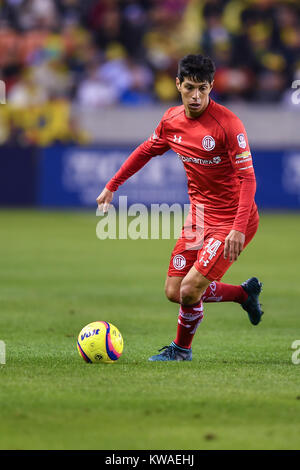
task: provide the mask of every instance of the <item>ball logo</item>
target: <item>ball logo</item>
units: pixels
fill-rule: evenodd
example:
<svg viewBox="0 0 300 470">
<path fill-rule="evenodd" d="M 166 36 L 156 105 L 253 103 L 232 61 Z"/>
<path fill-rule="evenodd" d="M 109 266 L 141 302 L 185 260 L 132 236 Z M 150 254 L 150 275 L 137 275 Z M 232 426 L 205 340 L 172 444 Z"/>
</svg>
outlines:
<svg viewBox="0 0 300 470">
<path fill-rule="evenodd" d="M 202 144 L 203 148 L 207 151 L 210 151 L 214 149 L 215 147 L 215 141 L 213 137 L 208 135 L 209 136 L 205 136 L 202 140 Z"/>
<path fill-rule="evenodd" d="M 237 139 L 239 147 L 244 148 L 246 148 L 246 141 L 245 137 L 243 133 L 241 133 L 237 135 Z"/>
<path fill-rule="evenodd" d="M 176 270 L 182 270 L 186 265 L 186 260 L 184 256 L 180 255 L 176 255 L 173 259 L 173 265 Z"/>
<path fill-rule="evenodd" d="M 93 331 L 89 331 L 84 333 L 85 334 L 81 334 L 81 341 L 82 341 L 86 338 L 90 337 L 91 336 L 98 335 L 100 330 L 101 329 L 94 329 Z"/>
</svg>

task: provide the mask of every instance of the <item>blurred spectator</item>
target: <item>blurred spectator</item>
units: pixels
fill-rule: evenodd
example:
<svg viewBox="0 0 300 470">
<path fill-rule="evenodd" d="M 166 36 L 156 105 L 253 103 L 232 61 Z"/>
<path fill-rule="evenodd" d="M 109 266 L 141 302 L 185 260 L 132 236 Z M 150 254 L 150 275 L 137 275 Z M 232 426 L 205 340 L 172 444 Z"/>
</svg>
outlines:
<svg viewBox="0 0 300 470">
<path fill-rule="evenodd" d="M 48 97 L 45 89 L 40 85 L 36 83 L 33 77 L 33 73 L 31 69 L 27 69 L 20 78 L 11 88 L 8 94 L 7 99 L 7 103 L 19 108 L 27 108 L 33 106 L 42 104 L 47 102 Z"/>
<path fill-rule="evenodd" d="M 17 21 L 18 26 L 21 30 L 25 31 L 33 29 L 33 28 L 48 29 L 54 28 L 58 21 L 57 14 L 56 6 L 54 0 L 25 0 L 21 2 L 17 1 L 18 2 L 10 1 L 11 6 L 15 8 L 15 13 Z"/>
<path fill-rule="evenodd" d="M 120 45 L 116 44 L 107 50 L 107 59 L 104 63 L 100 65 L 98 72 L 99 79 L 103 82 L 109 84 L 115 91 L 117 99 L 120 103 L 133 104 L 145 102 L 149 100 L 151 95 L 150 92 L 153 80 L 151 69 L 145 64 L 141 64 L 129 57 L 124 49 Z"/>
<path fill-rule="evenodd" d="M 84 107 L 88 107 L 95 108 L 109 106 L 116 104 L 118 101 L 118 94 L 116 89 L 113 84 L 107 81 L 102 80 L 99 78 L 98 67 L 92 67 L 87 71 L 87 75 L 85 78 L 80 84 L 78 88 L 77 97 L 78 104 Z"/>
<path fill-rule="evenodd" d="M 39 141 L 38 135 L 48 135 L 40 140 L 48 143 L 50 138 L 64 141 L 67 135 L 82 140 L 71 121 L 72 102 L 87 107 L 102 107 L 116 105 L 128 105 L 135 106 L 156 102 L 178 102 L 179 98 L 174 83 L 179 58 L 188 53 L 201 53 L 211 56 L 217 66 L 213 96 L 222 101 L 234 100 L 268 102 L 279 102 L 286 99 L 291 82 L 299 77 L 300 63 L 300 3 L 295 0 L 177 0 L 1 0 L 0 5 L 0 77 L 6 83 L 8 105 L 0 107 L 0 141 L 7 139 L 12 135 L 24 142 Z M 68 128 L 74 130 L 58 133 L 58 125 L 55 132 L 49 132 L 49 116 L 53 114 L 55 105 L 69 121 Z M 17 107 L 20 118 L 16 119 L 13 109 Z M 32 112 L 31 123 L 28 129 L 29 116 L 28 109 Z M 33 109 L 39 109 L 38 116 L 35 120 Z M 38 132 L 33 131 L 36 124 Z M 45 113 L 40 110 L 44 105 Z"/>
</svg>

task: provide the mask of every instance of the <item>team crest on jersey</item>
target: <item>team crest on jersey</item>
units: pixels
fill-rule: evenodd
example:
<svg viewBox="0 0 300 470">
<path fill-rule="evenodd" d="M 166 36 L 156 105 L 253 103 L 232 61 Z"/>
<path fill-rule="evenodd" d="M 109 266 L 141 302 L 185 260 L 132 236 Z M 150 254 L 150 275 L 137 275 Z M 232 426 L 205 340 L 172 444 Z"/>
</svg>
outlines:
<svg viewBox="0 0 300 470">
<path fill-rule="evenodd" d="M 245 135 L 242 133 L 238 134 L 237 137 L 238 145 L 242 148 L 246 148 L 246 142 Z"/>
<path fill-rule="evenodd" d="M 209 135 L 207 136 L 205 136 L 202 140 L 202 144 L 203 148 L 207 151 L 210 151 L 214 149 L 215 147 L 215 141 L 213 137 Z"/>
<path fill-rule="evenodd" d="M 182 255 L 176 255 L 173 259 L 173 265 L 176 270 L 183 270 L 186 265 L 186 258 Z"/>
</svg>

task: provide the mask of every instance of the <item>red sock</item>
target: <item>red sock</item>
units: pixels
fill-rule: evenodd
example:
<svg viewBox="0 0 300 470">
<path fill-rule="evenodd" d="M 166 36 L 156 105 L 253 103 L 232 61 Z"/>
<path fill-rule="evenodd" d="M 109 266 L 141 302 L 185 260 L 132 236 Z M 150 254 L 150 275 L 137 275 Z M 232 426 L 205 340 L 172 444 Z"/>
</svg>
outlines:
<svg viewBox="0 0 300 470">
<path fill-rule="evenodd" d="M 181 305 L 179 311 L 177 331 L 176 339 L 174 340 L 175 344 L 183 348 L 190 348 L 194 336 L 199 325 L 203 319 L 203 305 L 201 299 L 198 303 L 191 306 L 187 306 Z"/>
<path fill-rule="evenodd" d="M 202 297 L 203 302 L 227 302 L 231 301 L 240 303 L 244 303 L 247 299 L 248 295 L 244 289 L 240 286 L 237 286 L 214 281 L 208 287 L 204 293 Z"/>
</svg>

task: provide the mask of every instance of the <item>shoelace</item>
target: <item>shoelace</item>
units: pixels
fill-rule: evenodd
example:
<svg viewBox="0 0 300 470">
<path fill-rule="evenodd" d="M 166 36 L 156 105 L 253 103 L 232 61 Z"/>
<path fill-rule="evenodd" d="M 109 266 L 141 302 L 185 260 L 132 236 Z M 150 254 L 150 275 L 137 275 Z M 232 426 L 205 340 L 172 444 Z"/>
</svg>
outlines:
<svg viewBox="0 0 300 470">
<path fill-rule="evenodd" d="M 165 351 L 162 353 L 168 357 L 172 358 L 174 356 L 175 352 L 174 347 L 173 348 L 170 344 L 169 346 L 165 346 L 158 350 L 160 351 L 158 352 Z"/>
</svg>

